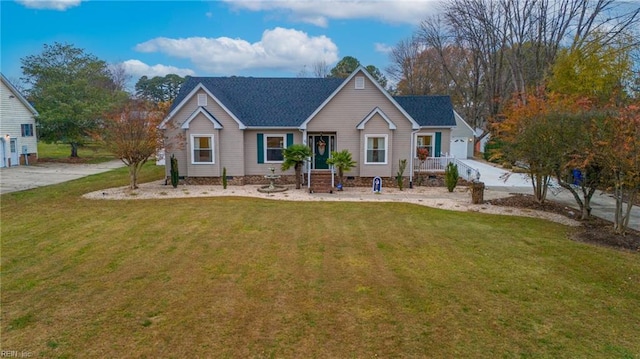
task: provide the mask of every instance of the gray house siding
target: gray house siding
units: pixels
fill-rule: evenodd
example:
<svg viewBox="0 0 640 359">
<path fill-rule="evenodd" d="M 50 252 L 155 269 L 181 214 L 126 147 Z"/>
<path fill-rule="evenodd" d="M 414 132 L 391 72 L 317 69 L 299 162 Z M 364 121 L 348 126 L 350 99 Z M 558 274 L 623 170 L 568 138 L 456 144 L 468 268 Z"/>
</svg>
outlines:
<svg viewBox="0 0 640 359">
<path fill-rule="evenodd" d="M 266 130 L 256 129 L 250 129 L 244 130 L 244 167 L 246 175 L 265 175 L 270 172 L 269 168 L 274 167 L 276 174 L 291 175 L 296 174 L 293 168 L 286 171 L 281 171 L 281 162 L 272 163 L 266 162 L 263 158 L 262 163 L 259 163 L 258 154 L 258 134 L 262 134 L 263 138 L 267 135 L 283 135 L 285 139 L 293 137 L 293 143 L 286 143 L 285 148 L 294 143 L 301 144 L 302 142 L 302 134 L 298 129 L 290 128 L 273 130 L 271 129 Z M 242 161 L 241 157 L 238 161 Z M 263 141 L 263 146 L 266 146 Z"/>
</svg>

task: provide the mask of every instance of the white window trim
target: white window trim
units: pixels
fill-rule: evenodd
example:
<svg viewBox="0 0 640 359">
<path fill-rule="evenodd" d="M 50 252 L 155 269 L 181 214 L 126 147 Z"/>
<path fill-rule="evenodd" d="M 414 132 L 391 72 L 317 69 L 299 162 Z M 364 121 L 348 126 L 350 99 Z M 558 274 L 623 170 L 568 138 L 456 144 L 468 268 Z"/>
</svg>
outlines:
<svg viewBox="0 0 640 359">
<path fill-rule="evenodd" d="M 207 95 L 205 94 L 198 94 L 197 96 L 197 100 L 198 106 L 207 106 Z"/>
<path fill-rule="evenodd" d="M 389 147 L 388 136 L 387 134 L 366 134 L 365 136 L 364 151 L 364 157 L 365 165 L 387 165 L 388 163 L 388 157 L 389 153 L 388 148 Z M 384 162 L 369 162 L 367 161 L 368 155 L 367 157 L 368 151 L 368 139 L 371 138 L 383 138 L 385 139 L 385 143 L 384 150 L 385 151 Z"/>
<path fill-rule="evenodd" d="M 286 134 L 269 134 L 265 133 L 264 136 L 263 155 L 264 153 L 264 163 L 283 163 L 284 159 L 280 161 L 269 161 L 268 158 L 268 138 L 271 137 L 281 137 L 283 141 L 283 149 L 287 148 L 288 147 Z"/>
<path fill-rule="evenodd" d="M 419 137 L 430 136 L 431 138 L 431 146 L 433 150 L 432 152 L 436 151 L 435 150 L 435 134 L 434 132 L 430 132 L 428 133 L 416 133 L 415 136 L 414 141 L 415 147 L 414 145 L 413 152 L 414 158 L 418 158 L 417 151 L 418 144 L 417 142 L 417 138 Z M 435 157 L 433 153 L 429 153 L 429 157 Z"/>
<path fill-rule="evenodd" d="M 200 164 L 210 165 L 215 164 L 215 150 L 214 135 L 212 134 L 191 134 L 190 137 L 190 143 L 191 155 L 190 153 L 191 160 L 191 164 L 199 165 Z M 197 162 L 195 161 L 194 152 L 195 148 L 194 147 L 194 143 L 195 145 L 194 138 L 197 137 L 209 137 L 211 142 L 212 160 L 212 162 Z"/>
<path fill-rule="evenodd" d="M 356 76 L 355 79 L 355 88 L 356 90 L 360 90 L 365 88 L 365 77 L 363 76 Z"/>
</svg>

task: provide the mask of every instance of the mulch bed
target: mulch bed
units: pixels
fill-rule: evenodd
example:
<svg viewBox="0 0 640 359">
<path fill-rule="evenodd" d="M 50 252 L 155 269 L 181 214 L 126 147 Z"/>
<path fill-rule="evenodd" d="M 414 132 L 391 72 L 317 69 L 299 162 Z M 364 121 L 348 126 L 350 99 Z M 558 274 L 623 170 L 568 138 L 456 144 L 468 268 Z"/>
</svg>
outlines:
<svg viewBox="0 0 640 359">
<path fill-rule="evenodd" d="M 571 233 L 570 238 L 576 241 L 611 247 L 618 249 L 636 252 L 640 252 L 640 232 L 632 229 L 628 229 L 625 235 L 618 235 L 613 232 L 613 226 L 612 222 L 599 218 L 594 217 L 585 221 L 581 221 L 583 225 Z M 486 201 L 490 204 L 509 207 L 525 208 L 555 213 L 574 219 L 579 220 L 581 212 L 575 208 L 569 207 L 551 200 L 547 200 L 542 204 L 537 203 L 532 195 L 519 194 L 515 194 L 509 197 Z"/>
</svg>

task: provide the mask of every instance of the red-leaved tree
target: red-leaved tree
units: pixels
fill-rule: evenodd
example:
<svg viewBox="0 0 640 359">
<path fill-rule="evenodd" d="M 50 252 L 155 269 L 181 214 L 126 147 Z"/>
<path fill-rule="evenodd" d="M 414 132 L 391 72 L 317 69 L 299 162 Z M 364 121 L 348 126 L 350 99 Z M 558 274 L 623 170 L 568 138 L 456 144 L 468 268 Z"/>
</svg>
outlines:
<svg viewBox="0 0 640 359">
<path fill-rule="evenodd" d="M 158 127 L 164 116 L 166 110 L 144 101 L 132 100 L 122 108 L 107 115 L 105 120 L 104 139 L 108 147 L 129 169 L 130 189 L 138 189 L 138 174 L 143 165 L 155 154 L 161 145 L 161 139 Z"/>
<path fill-rule="evenodd" d="M 593 127 L 592 131 L 597 139 L 594 150 L 609 177 L 608 182 L 613 191 L 616 202 L 614 221 L 614 231 L 619 234 L 624 234 L 629 224 L 631 210 L 640 190 L 640 102 L 625 107 L 608 117 L 602 122 Z"/>
</svg>

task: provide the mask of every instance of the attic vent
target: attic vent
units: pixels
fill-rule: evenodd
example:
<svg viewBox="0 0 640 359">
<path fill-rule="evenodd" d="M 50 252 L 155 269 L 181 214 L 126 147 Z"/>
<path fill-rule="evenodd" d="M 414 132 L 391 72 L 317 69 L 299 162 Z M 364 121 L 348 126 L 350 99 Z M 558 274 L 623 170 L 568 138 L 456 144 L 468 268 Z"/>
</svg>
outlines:
<svg viewBox="0 0 640 359">
<path fill-rule="evenodd" d="M 355 79 L 355 89 L 363 89 L 365 88 L 365 84 L 364 77 L 362 76 L 357 76 Z"/>
<path fill-rule="evenodd" d="M 207 95 L 205 94 L 198 94 L 198 106 L 207 106 Z"/>
</svg>

